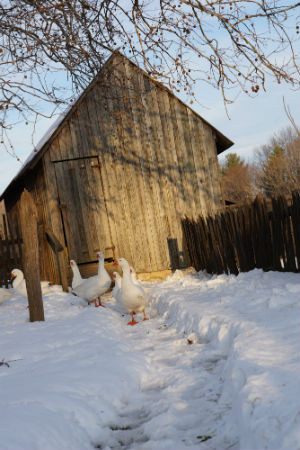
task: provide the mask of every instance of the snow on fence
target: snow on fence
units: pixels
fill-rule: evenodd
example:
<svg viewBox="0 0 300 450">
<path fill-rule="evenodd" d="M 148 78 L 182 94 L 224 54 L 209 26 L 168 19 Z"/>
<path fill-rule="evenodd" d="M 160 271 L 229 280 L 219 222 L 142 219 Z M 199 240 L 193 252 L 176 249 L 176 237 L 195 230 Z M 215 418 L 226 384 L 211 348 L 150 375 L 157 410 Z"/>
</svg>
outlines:
<svg viewBox="0 0 300 450">
<path fill-rule="evenodd" d="M 245 203 L 241 206 L 232 206 L 214 217 L 203 218 L 199 216 L 197 220 L 185 218 L 181 221 L 190 263 L 197 270 L 207 270 L 207 272 L 216 274 L 227 273 L 236 274 L 258 268 L 269 270 L 299 272 L 300 256 L 300 200 L 299 191 L 294 191 L 289 202 L 286 197 L 282 196 L 266 200 L 262 195 L 258 195 L 253 203 Z"/>
</svg>

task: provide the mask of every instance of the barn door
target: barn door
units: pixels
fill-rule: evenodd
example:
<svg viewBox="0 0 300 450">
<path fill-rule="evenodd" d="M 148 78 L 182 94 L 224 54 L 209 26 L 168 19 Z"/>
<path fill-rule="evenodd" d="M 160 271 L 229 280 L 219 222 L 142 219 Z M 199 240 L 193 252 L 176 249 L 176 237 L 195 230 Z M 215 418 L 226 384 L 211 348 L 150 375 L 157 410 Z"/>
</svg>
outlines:
<svg viewBox="0 0 300 450">
<path fill-rule="evenodd" d="M 96 251 L 103 250 L 106 258 L 112 256 L 112 244 L 106 207 L 104 191 L 101 175 L 101 168 L 97 157 L 92 157 L 54 162 L 60 205 L 63 221 L 66 240 L 70 258 L 79 263 L 84 263 L 96 260 Z"/>
</svg>

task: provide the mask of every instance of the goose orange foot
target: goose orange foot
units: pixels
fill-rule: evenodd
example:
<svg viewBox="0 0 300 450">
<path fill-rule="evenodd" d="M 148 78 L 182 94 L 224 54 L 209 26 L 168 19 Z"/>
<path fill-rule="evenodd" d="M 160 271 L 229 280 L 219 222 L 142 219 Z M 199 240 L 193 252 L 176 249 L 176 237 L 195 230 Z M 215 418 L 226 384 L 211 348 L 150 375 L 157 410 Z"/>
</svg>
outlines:
<svg viewBox="0 0 300 450">
<path fill-rule="evenodd" d="M 101 299 L 101 297 L 98 297 L 98 306 L 100 306 L 104 308 L 106 307 L 106 306 L 102 304 Z"/>
<path fill-rule="evenodd" d="M 131 320 L 132 319 L 129 323 L 128 321 L 128 325 L 132 325 L 130 326 L 137 324 L 138 322 L 134 320 L 134 316 L 133 318 L 134 312 L 130 312 L 131 316 Z"/>
<path fill-rule="evenodd" d="M 131 321 L 127 323 L 129 324 L 126 325 L 131 325 L 132 326 L 136 324 L 138 324 L 138 322 L 134 320 Z"/>
</svg>

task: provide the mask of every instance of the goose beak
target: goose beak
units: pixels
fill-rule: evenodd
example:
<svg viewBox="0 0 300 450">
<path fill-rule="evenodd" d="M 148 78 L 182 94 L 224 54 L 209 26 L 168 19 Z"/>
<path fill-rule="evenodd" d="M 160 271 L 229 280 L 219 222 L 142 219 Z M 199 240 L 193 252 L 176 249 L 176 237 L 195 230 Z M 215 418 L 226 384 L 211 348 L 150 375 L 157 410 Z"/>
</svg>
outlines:
<svg viewBox="0 0 300 450">
<path fill-rule="evenodd" d="M 15 277 L 15 275 L 13 274 L 11 274 L 11 277 L 10 277 L 12 281 Z"/>
<path fill-rule="evenodd" d="M 118 260 L 117 260 L 111 265 L 119 265 Z"/>
</svg>

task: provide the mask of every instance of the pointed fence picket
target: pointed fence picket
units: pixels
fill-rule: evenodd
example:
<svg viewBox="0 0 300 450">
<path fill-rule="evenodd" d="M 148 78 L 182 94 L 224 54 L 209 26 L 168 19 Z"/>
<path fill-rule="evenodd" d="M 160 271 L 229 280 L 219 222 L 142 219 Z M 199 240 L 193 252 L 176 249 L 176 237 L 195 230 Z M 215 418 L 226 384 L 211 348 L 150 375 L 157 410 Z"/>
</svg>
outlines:
<svg viewBox="0 0 300 450">
<path fill-rule="evenodd" d="M 300 258 L 300 193 L 296 190 L 289 199 L 283 196 L 267 199 L 259 194 L 252 203 L 248 202 L 239 206 L 232 205 L 216 216 L 204 218 L 200 217 L 196 220 L 192 220 L 186 217 L 182 220 L 182 224 L 186 247 L 191 265 L 197 270 L 205 270 L 210 273 L 220 274 L 225 273 L 231 273 L 236 274 L 258 268 L 265 270 L 270 270 L 299 272 Z"/>
</svg>

